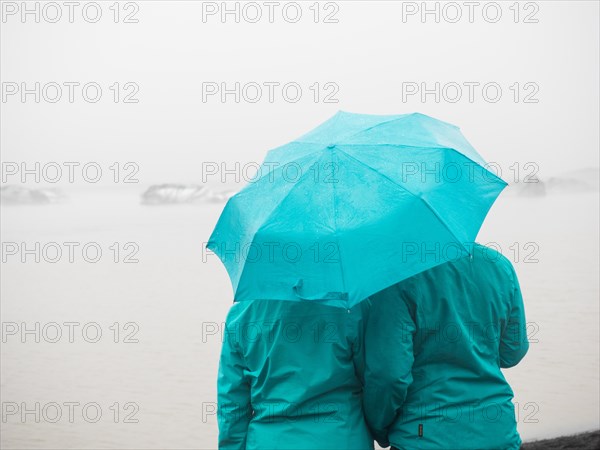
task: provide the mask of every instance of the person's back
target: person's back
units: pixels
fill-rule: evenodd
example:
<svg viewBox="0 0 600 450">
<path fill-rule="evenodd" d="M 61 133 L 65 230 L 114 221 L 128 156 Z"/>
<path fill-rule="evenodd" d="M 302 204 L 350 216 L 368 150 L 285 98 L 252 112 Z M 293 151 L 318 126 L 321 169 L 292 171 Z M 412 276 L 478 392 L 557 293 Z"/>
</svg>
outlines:
<svg viewBox="0 0 600 450">
<path fill-rule="evenodd" d="M 364 361 L 362 350 L 362 317 L 369 305 L 368 301 L 351 310 L 336 308 L 312 302 L 258 300 L 233 304 L 227 319 L 218 379 L 219 423 L 219 449 L 373 449 L 373 440 L 364 421 L 362 402 L 362 385 L 356 373 L 362 373 Z"/>
<path fill-rule="evenodd" d="M 518 281 L 510 262 L 497 252 L 476 244 L 472 255 L 442 264 L 372 296 L 372 307 L 366 333 L 365 411 L 376 438 L 384 445 L 388 438 L 392 445 L 401 449 L 518 449 L 521 442 L 517 431 L 511 390 L 500 369 L 516 365 L 527 352 L 526 324 Z"/>
</svg>

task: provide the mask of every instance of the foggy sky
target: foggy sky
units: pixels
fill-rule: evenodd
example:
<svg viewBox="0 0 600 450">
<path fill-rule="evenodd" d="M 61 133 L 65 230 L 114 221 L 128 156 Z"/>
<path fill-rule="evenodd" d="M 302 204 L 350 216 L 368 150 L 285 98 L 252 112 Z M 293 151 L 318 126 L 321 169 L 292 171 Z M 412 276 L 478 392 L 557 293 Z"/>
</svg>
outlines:
<svg viewBox="0 0 600 450">
<path fill-rule="evenodd" d="M 319 23 L 314 23 L 309 1 L 302 3 L 303 18 L 296 23 L 286 22 L 276 8 L 273 24 L 264 17 L 255 24 L 229 17 L 224 24 L 218 15 L 202 17 L 202 2 L 138 1 L 137 23 L 121 23 L 126 12 L 121 10 L 120 23 L 114 23 L 109 2 L 102 2 L 103 18 L 96 23 L 87 23 L 76 9 L 73 24 L 64 17 L 57 23 L 35 22 L 30 16 L 23 24 L 19 14 L 8 16 L 1 26 L 1 78 L 3 83 L 33 83 L 98 82 L 104 94 L 98 103 L 86 103 L 78 93 L 71 104 L 63 97 L 57 103 L 20 101 L 19 95 L 9 96 L 1 105 L 1 144 L 3 161 L 77 162 L 136 162 L 141 167 L 138 177 L 142 183 L 178 181 L 200 182 L 203 161 L 225 163 L 261 161 L 266 151 L 300 136 L 339 110 L 378 114 L 397 114 L 418 111 L 456 124 L 487 161 L 499 162 L 505 169 L 514 163 L 537 162 L 541 177 L 583 167 L 598 166 L 599 39 L 597 2 L 538 1 L 537 23 L 522 23 L 527 11 L 520 11 L 519 24 L 514 22 L 509 2 L 502 2 L 502 18 L 496 23 L 487 22 L 476 8 L 473 23 L 469 23 L 465 3 L 460 1 L 463 17 L 455 24 L 429 16 L 424 24 L 418 14 L 402 18 L 402 2 L 338 1 L 337 23 L 322 23 L 326 11 L 320 10 Z M 284 100 L 277 89 L 273 104 L 263 97 L 259 102 L 221 102 L 218 95 L 202 100 L 202 83 L 225 83 L 232 88 L 235 83 L 297 83 L 303 89 L 301 99 L 296 104 Z M 498 83 L 504 92 L 497 104 L 482 99 L 481 89 L 476 89 L 474 103 L 468 101 L 466 87 L 457 103 L 435 102 L 431 94 L 424 103 L 418 94 L 402 100 L 402 83 L 424 83 L 431 89 L 435 83 Z M 137 103 L 114 103 L 110 86 L 117 82 L 122 86 L 128 82 L 138 85 Z M 337 85 L 337 103 L 323 103 L 324 83 Z M 523 103 L 524 83 L 535 83 L 537 103 Z M 519 82 L 521 98 L 515 104 L 510 87 Z M 311 88 L 318 81 L 321 97 L 315 104 Z M 265 2 L 258 2 L 266 15 Z"/>
</svg>

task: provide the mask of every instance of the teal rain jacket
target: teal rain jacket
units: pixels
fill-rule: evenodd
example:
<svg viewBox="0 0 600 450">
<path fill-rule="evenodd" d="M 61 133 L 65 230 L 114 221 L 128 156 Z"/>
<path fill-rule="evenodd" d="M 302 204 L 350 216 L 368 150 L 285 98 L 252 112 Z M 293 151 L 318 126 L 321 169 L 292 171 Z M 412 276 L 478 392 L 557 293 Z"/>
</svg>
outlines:
<svg viewBox="0 0 600 450">
<path fill-rule="evenodd" d="M 373 449 L 373 440 L 365 423 L 362 404 L 362 385 L 359 375 L 364 372 L 363 335 L 363 317 L 371 304 L 368 300 L 349 310 L 328 306 L 314 302 L 300 302 L 264 300 L 234 303 L 227 317 L 218 378 L 218 397 L 219 449 L 279 449 L 355 449 L 360 450 Z"/>
<path fill-rule="evenodd" d="M 496 251 L 476 244 L 473 255 L 455 259 L 406 280 L 371 297 L 372 305 L 365 333 L 366 362 L 364 404 L 366 417 L 375 437 L 382 446 L 390 444 L 400 449 L 518 449 L 521 442 L 517 429 L 511 390 L 500 369 L 514 366 L 523 358 L 528 349 L 523 301 L 515 272 L 510 262 Z"/>
</svg>

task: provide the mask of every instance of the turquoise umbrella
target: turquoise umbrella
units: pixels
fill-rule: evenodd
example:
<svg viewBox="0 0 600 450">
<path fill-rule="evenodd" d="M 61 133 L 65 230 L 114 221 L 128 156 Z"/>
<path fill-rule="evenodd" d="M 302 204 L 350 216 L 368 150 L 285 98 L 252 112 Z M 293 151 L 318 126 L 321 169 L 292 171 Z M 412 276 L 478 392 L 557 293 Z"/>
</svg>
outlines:
<svg viewBox="0 0 600 450">
<path fill-rule="evenodd" d="M 266 299 L 317 301 L 329 305 L 350 308 L 370 295 L 415 274 L 468 253 L 488 210 L 507 183 L 485 168 L 486 163 L 455 126 L 421 114 L 389 115 L 368 115 L 340 112 L 314 130 L 290 143 L 269 152 L 255 179 L 228 201 L 207 244 L 225 265 L 232 283 L 235 301 Z"/>
</svg>

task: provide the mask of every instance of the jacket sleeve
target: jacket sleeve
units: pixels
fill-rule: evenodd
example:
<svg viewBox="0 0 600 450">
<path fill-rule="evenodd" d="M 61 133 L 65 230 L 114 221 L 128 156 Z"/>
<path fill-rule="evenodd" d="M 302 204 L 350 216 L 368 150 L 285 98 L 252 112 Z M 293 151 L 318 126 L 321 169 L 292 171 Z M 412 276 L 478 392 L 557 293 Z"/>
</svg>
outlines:
<svg viewBox="0 0 600 450">
<path fill-rule="evenodd" d="M 499 352 L 501 368 L 509 368 L 518 364 L 528 351 L 529 345 L 527 334 L 527 325 L 525 316 L 524 305 L 520 287 L 514 269 L 511 268 L 512 285 L 510 314 L 501 335 Z"/>
<path fill-rule="evenodd" d="M 414 361 L 413 342 L 416 327 L 405 298 L 406 291 L 399 284 L 381 292 L 372 297 L 372 304 L 366 325 L 365 336 L 365 376 L 364 403 L 366 420 L 377 442 L 383 447 L 389 447 L 388 430 L 400 413 L 407 394 L 408 387 L 412 382 L 412 366 Z"/>
<path fill-rule="evenodd" d="M 226 450 L 244 450 L 246 446 L 246 439 L 248 427 L 251 417 L 251 408 L 250 385 L 245 375 L 246 367 L 234 327 L 227 322 L 221 353 L 218 376 L 218 405 L 219 449 Z"/>
</svg>

